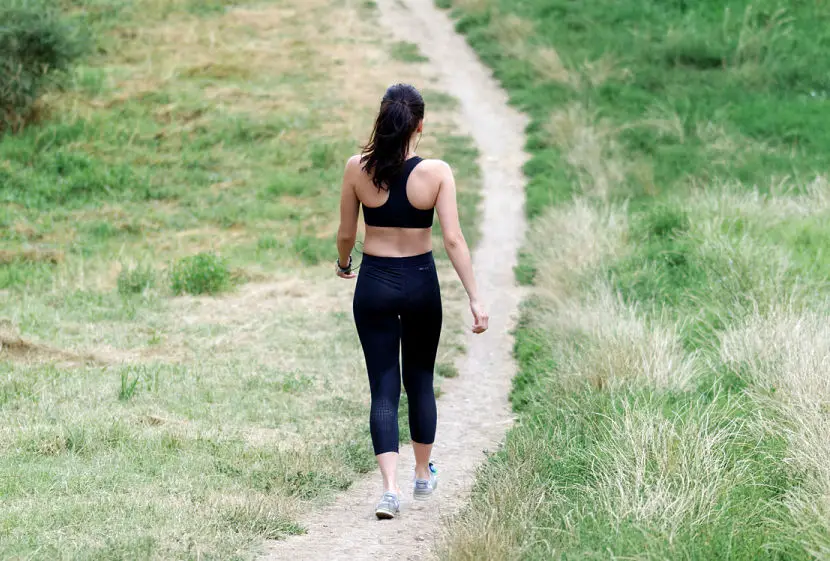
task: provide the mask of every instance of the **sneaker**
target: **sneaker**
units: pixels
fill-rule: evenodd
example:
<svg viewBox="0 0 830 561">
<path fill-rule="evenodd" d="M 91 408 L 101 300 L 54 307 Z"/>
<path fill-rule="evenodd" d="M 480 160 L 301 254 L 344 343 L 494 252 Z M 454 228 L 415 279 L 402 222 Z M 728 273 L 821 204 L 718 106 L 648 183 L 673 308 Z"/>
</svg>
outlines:
<svg viewBox="0 0 830 561">
<path fill-rule="evenodd" d="M 385 492 L 382 497 L 376 508 L 375 513 L 378 519 L 393 519 L 399 513 L 400 507 L 400 502 L 396 494 L 389 492 Z"/>
<path fill-rule="evenodd" d="M 414 490 L 414 498 L 418 500 L 425 500 L 431 497 L 438 484 L 437 470 L 434 464 L 430 461 L 429 466 L 429 479 L 415 479 Z"/>
</svg>

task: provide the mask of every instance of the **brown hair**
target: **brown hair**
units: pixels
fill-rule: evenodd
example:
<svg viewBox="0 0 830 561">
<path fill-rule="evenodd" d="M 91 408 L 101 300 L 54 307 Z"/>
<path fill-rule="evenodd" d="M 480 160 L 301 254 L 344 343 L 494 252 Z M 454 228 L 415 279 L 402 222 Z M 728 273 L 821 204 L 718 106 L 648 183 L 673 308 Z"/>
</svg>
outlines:
<svg viewBox="0 0 830 561">
<path fill-rule="evenodd" d="M 422 96 L 413 86 L 406 84 L 397 84 L 388 88 L 382 100 L 379 112 L 368 144 L 364 147 L 361 158 L 362 167 L 372 178 L 374 185 L 381 189 L 388 189 L 389 182 L 401 171 L 408 151 L 409 142 L 420 122 L 424 118 L 425 106 Z"/>
</svg>

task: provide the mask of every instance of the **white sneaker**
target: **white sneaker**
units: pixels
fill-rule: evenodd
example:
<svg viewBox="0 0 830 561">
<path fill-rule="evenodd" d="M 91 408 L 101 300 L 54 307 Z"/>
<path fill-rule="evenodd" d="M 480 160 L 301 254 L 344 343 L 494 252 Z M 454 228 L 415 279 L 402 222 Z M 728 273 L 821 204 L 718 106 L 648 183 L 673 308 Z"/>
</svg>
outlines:
<svg viewBox="0 0 830 561">
<path fill-rule="evenodd" d="M 413 495 L 416 500 L 426 500 L 430 498 L 436 488 L 438 483 L 437 470 L 433 463 L 429 462 L 429 479 L 422 479 L 416 478 L 414 484 L 414 490 Z"/>
</svg>

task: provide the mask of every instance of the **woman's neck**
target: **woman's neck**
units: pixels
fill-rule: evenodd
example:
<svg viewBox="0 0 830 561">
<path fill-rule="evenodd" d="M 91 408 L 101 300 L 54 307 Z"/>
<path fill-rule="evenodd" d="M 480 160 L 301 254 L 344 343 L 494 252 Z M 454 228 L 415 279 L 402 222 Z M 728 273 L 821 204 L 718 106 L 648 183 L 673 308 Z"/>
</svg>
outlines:
<svg viewBox="0 0 830 561">
<path fill-rule="evenodd" d="M 417 137 L 413 136 L 409 143 L 407 153 L 405 159 L 409 159 L 416 156 L 416 149 L 418 145 L 419 140 Z"/>
</svg>

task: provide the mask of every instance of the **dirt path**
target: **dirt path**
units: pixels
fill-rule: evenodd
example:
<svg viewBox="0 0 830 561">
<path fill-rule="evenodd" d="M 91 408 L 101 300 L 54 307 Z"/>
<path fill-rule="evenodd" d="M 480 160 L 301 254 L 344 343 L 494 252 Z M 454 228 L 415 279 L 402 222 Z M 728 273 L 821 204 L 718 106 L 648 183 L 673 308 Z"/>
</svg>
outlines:
<svg viewBox="0 0 830 561">
<path fill-rule="evenodd" d="M 433 0 L 378 0 L 384 25 L 397 39 L 416 43 L 429 60 L 440 80 L 439 86 L 459 99 L 466 130 L 478 145 L 483 178 L 482 237 L 473 257 L 483 297 L 489 303 L 492 319 L 489 333 L 468 339 L 468 355 L 459 362 L 460 377 L 443 382 L 434 459 L 439 467 L 440 483 L 437 495 L 431 502 L 415 503 L 411 500 L 410 479 L 414 464 L 411 447 L 402 447 L 399 481 L 403 491 L 401 516 L 394 521 L 380 522 L 374 518 L 373 508 L 382 491 L 377 472 L 357 483 L 328 508 L 310 513 L 304 522 L 309 534 L 269 544 L 265 559 L 315 560 L 348 559 L 362 560 L 395 559 L 404 560 L 427 559 L 442 527 L 441 519 L 462 507 L 473 481 L 475 469 L 484 458 L 483 452 L 496 447 L 512 420 L 507 398 L 515 368 L 512 358 L 513 339 L 510 335 L 521 295 L 512 272 L 525 227 L 522 166 L 525 160 L 523 131 L 526 123 L 521 115 L 507 106 L 507 97 L 454 27 L 447 15 L 434 7 Z"/>
</svg>

